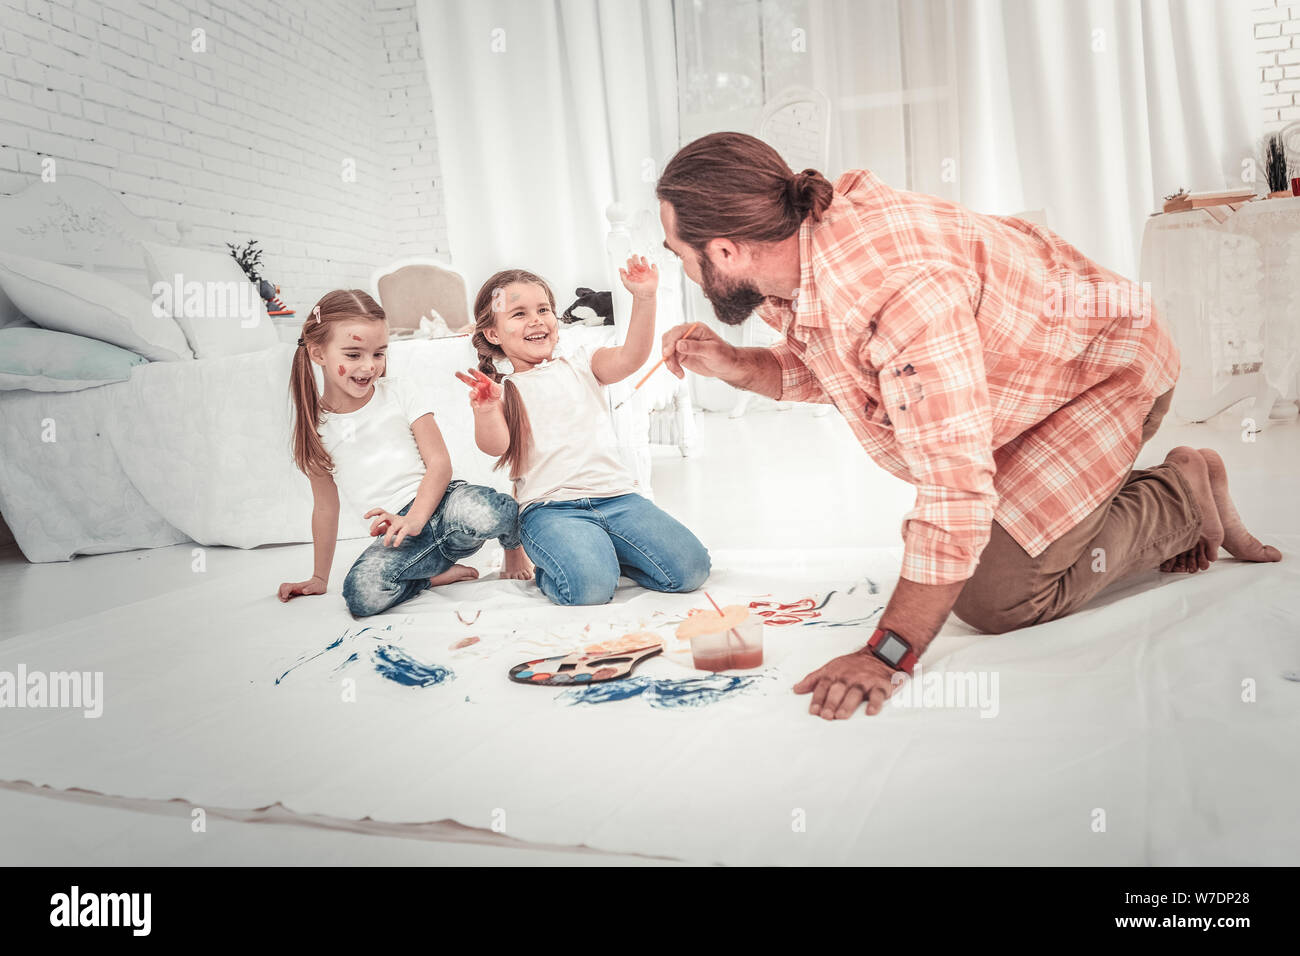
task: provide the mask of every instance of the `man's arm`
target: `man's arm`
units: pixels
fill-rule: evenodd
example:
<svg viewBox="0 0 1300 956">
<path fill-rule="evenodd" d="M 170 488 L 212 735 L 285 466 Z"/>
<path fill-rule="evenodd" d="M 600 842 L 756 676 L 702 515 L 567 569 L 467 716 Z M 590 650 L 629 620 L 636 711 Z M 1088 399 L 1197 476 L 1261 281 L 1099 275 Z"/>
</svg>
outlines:
<svg viewBox="0 0 1300 956">
<path fill-rule="evenodd" d="M 779 343 L 770 347 L 749 348 L 732 346 L 703 324 L 689 339 L 684 337 L 693 325 L 681 325 L 669 330 L 663 337 L 663 355 L 669 371 L 681 379 L 684 368 L 705 376 L 719 379 L 734 387 L 783 401 L 829 403 L 830 399 L 822 389 L 812 371 L 803 364 L 801 355 L 787 343 Z"/>
<path fill-rule="evenodd" d="M 904 559 L 898 583 L 879 626 L 900 634 L 920 656 L 944 624 L 989 537 L 997 497 L 993 487 L 992 419 L 982 347 L 961 273 L 940 264 L 916 274 L 887 302 L 878 322 L 883 335 L 865 342 L 860 361 L 878 371 L 883 404 L 891 420 L 898 449 L 918 490 L 916 502 L 903 521 Z M 795 686 L 796 693 L 814 692 L 810 712 L 830 719 L 848 717 L 866 699 L 868 715 L 878 713 L 895 686 L 896 673 L 866 649 L 831 661 Z"/>
</svg>

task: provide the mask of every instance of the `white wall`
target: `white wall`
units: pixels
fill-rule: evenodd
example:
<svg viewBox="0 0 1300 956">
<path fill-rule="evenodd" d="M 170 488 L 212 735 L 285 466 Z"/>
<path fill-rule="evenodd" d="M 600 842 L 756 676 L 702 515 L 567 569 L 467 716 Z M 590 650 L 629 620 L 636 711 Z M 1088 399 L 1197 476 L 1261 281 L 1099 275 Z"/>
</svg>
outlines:
<svg viewBox="0 0 1300 956">
<path fill-rule="evenodd" d="M 1271 131 L 1300 118 L 1300 68 L 1300 0 L 1251 0 L 1253 6 L 1255 43 L 1265 130 Z"/>
<path fill-rule="evenodd" d="M 224 243 L 257 238 L 265 251 L 265 275 L 282 287 L 285 301 L 302 314 L 328 288 L 367 285 L 372 268 L 402 254 L 448 255 L 430 97 L 415 24 L 414 0 L 155 0 L 0 0 L 0 172 L 39 176 L 43 157 L 54 157 L 58 174 L 85 175 L 119 192 L 128 207 L 174 237 L 178 221 L 190 224 L 189 244 L 225 252 Z M 205 31 L 206 50 L 192 49 L 195 29 Z M 355 182 L 344 181 L 345 161 L 355 163 Z"/>
</svg>

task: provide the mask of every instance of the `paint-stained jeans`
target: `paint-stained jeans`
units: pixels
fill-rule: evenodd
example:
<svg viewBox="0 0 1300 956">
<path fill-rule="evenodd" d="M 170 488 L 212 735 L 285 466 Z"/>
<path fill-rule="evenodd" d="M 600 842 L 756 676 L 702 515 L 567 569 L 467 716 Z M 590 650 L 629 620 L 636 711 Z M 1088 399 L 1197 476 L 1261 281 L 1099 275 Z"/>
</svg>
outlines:
<svg viewBox="0 0 1300 956">
<path fill-rule="evenodd" d="M 707 549 L 685 526 L 641 495 L 628 494 L 609 498 L 591 498 L 529 505 L 520 517 L 520 534 L 524 549 L 535 566 L 535 580 L 545 596 L 558 605 L 601 605 L 612 600 L 621 572 L 644 588 L 664 592 L 689 592 L 703 585 L 712 567 Z"/>
<path fill-rule="evenodd" d="M 450 483 L 432 517 L 418 535 L 407 536 L 399 547 L 385 546 L 382 537 L 378 538 L 358 557 L 345 578 L 342 591 L 347 606 L 355 616 L 362 617 L 382 613 L 429 587 L 429 579 L 445 571 L 458 561 L 476 553 L 486 541 L 495 538 L 507 549 L 519 547 L 518 514 L 517 504 L 511 496 L 486 487 L 455 480 Z M 399 514 L 405 515 L 414 501 L 402 508 Z"/>
</svg>

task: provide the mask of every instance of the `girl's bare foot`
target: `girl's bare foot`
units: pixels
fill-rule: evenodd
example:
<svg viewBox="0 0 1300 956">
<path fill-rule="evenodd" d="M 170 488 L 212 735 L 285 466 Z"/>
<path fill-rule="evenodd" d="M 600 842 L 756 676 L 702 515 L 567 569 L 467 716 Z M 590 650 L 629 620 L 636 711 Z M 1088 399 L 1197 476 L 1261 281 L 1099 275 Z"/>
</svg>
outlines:
<svg viewBox="0 0 1300 956">
<path fill-rule="evenodd" d="M 506 550 L 502 575 L 502 579 L 529 580 L 534 578 L 534 566 L 522 547 L 516 549 Z"/>
<path fill-rule="evenodd" d="M 1281 560 L 1281 553 L 1277 548 L 1263 544 L 1247 531 L 1229 495 L 1227 474 L 1222 458 L 1213 449 L 1203 448 L 1198 451 L 1205 462 L 1214 499 L 1224 531 L 1223 546 L 1231 555 L 1241 560 L 1256 562 L 1275 562 Z"/>
<path fill-rule="evenodd" d="M 1161 564 L 1160 570 L 1190 573 L 1207 569 L 1212 562 L 1217 560 L 1219 547 L 1224 543 L 1224 527 L 1220 517 L 1207 463 L 1201 454 L 1187 446 L 1179 446 L 1170 451 L 1165 461 L 1177 469 L 1190 486 L 1202 514 L 1201 534 L 1197 543 L 1179 555 L 1170 558 Z"/>
<path fill-rule="evenodd" d="M 450 568 L 436 576 L 430 578 L 430 586 L 435 587 L 467 580 L 477 579 L 479 575 L 477 570 L 468 566 L 454 563 Z"/>
</svg>

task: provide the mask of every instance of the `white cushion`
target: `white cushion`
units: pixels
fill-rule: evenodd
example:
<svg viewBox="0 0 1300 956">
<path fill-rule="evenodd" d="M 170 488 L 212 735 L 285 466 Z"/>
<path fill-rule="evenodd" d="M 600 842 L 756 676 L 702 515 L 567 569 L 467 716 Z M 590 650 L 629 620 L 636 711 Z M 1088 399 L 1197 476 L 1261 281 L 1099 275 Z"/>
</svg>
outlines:
<svg viewBox="0 0 1300 956">
<path fill-rule="evenodd" d="M 230 255 L 144 242 L 145 261 L 155 302 L 174 317 L 197 358 L 211 358 L 257 351 L 279 344 L 279 337 L 256 288 Z"/>
<path fill-rule="evenodd" d="M 134 366 L 148 363 L 142 355 L 96 339 L 38 328 L 0 328 L 0 390 L 71 391 L 127 380 Z"/>
<path fill-rule="evenodd" d="M 0 287 L 17 308 L 31 321 L 42 328 L 85 336 L 125 348 L 156 361 L 170 361 L 193 358 L 180 327 L 169 315 L 157 315 L 148 297 L 113 280 L 82 270 L 37 259 L 0 252 Z"/>
</svg>

